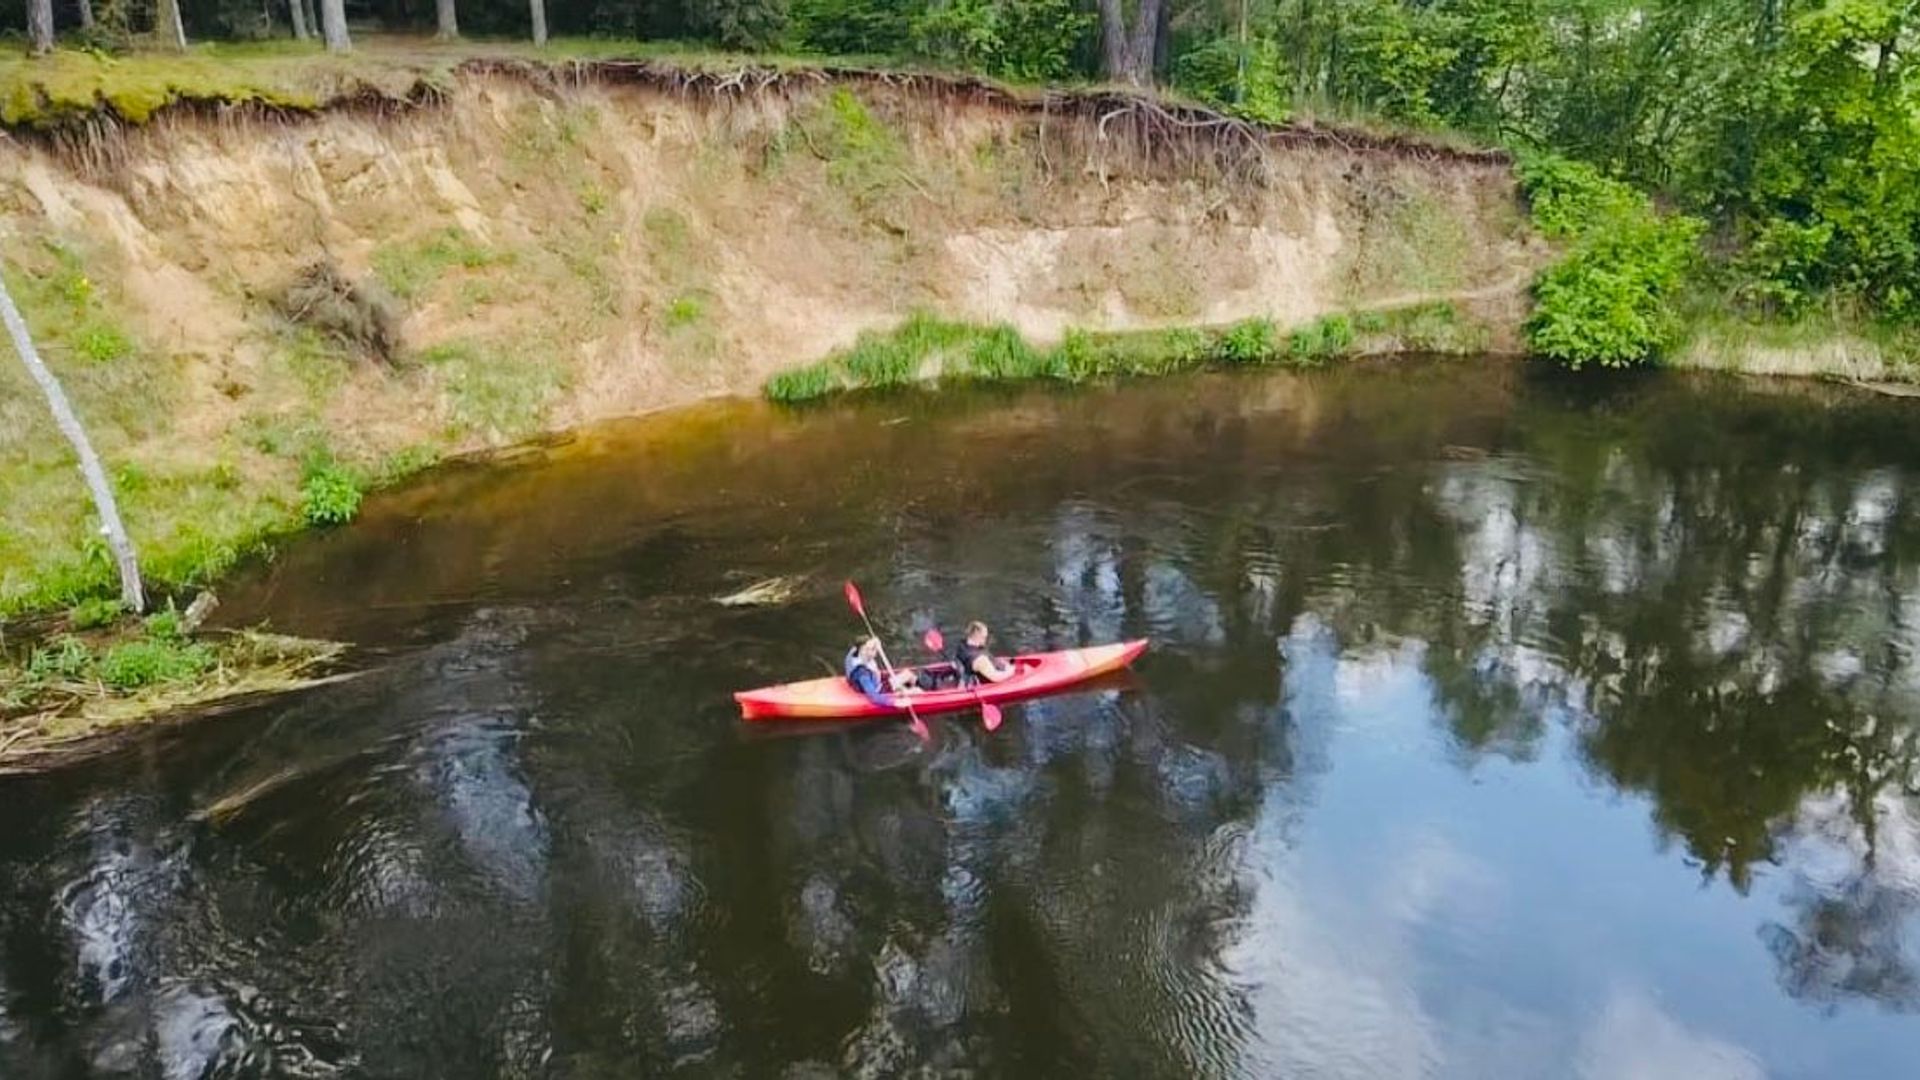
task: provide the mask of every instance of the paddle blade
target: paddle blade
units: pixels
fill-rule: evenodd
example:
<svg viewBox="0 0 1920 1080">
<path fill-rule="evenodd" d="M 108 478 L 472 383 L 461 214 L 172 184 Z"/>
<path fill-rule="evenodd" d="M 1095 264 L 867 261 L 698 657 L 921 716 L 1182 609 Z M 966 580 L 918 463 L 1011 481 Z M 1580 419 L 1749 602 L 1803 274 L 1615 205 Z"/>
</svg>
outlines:
<svg viewBox="0 0 1920 1080">
<path fill-rule="evenodd" d="M 923 744 L 930 743 L 931 739 L 930 732 L 927 726 L 917 715 L 912 715 L 910 722 L 910 729 L 919 739 Z"/>
<path fill-rule="evenodd" d="M 844 594 L 848 603 L 855 613 L 865 618 L 865 610 L 862 596 L 853 581 L 847 580 L 844 586 Z"/>
<path fill-rule="evenodd" d="M 988 732 L 996 731 L 1001 725 L 1003 718 L 1001 710 L 998 706 L 991 703 L 983 703 L 981 708 L 984 725 Z"/>
<path fill-rule="evenodd" d="M 935 654 L 940 654 L 944 652 L 944 638 L 937 627 L 928 629 L 923 638 L 923 642 L 927 650 Z"/>
</svg>

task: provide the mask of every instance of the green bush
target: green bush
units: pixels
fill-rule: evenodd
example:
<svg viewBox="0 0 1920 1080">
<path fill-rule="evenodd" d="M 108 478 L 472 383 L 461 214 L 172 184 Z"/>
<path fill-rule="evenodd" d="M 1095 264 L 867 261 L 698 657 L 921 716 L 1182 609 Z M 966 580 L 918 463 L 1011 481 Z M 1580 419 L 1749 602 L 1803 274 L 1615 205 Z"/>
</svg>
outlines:
<svg viewBox="0 0 1920 1080">
<path fill-rule="evenodd" d="M 978 70 L 1002 77 L 1030 82 L 1057 81 L 1073 72 L 1075 54 L 1094 26 L 1095 18 L 1074 0 L 953 0 L 929 7 L 911 22 L 911 37 L 916 53 L 941 63 Z"/>
<path fill-rule="evenodd" d="M 1643 195 L 1585 165 L 1543 156 L 1525 159 L 1519 168 L 1537 226 L 1546 235 L 1572 240 L 1570 252 L 1541 276 L 1535 286 L 1535 309 L 1525 328 L 1533 352 L 1576 370 L 1590 363 L 1619 368 L 1653 361 L 1677 338 L 1682 325 L 1675 307 L 1676 295 L 1696 259 L 1703 223 L 1687 216 L 1662 216 Z"/>
<path fill-rule="evenodd" d="M 1282 80 L 1284 65 L 1277 46 L 1270 38 L 1256 37 L 1243 47 L 1232 38 L 1221 36 L 1181 54 L 1172 67 L 1174 87 L 1228 113 L 1263 123 L 1284 123 L 1289 119 L 1288 92 Z"/>
<path fill-rule="evenodd" d="M 302 486 L 302 514 L 310 525 L 323 526 L 346 524 L 356 516 L 363 498 L 362 489 L 353 475 L 332 463 L 315 463 L 308 467 Z"/>
<path fill-rule="evenodd" d="M 1219 356 L 1225 362 L 1237 364 L 1257 364 L 1266 362 L 1275 355 L 1277 332 L 1274 322 L 1266 319 L 1249 319 L 1236 324 L 1229 328 L 1219 342 Z"/>
</svg>

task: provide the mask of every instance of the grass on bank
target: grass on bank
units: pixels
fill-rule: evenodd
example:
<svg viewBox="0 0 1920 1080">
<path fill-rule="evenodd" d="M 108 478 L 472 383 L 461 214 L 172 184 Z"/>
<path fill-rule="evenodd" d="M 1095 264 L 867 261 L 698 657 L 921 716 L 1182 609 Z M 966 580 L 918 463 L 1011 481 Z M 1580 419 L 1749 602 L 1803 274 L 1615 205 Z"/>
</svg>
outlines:
<svg viewBox="0 0 1920 1080">
<path fill-rule="evenodd" d="M 765 384 L 764 394 L 775 402 L 798 403 L 845 391 L 900 386 L 931 379 L 970 381 L 1048 380 L 1075 383 L 1122 376 L 1160 375 L 1211 366 L 1276 366 L 1306 369 L 1322 366 L 1340 357 L 1389 352 L 1466 353 L 1484 350 L 1490 338 L 1485 327 L 1463 316 L 1453 305 L 1442 302 L 1383 311 L 1330 315 L 1289 331 L 1266 319 L 1252 319 L 1220 328 L 1187 328 L 1111 333 L 1069 331 L 1058 344 L 1045 348 L 1032 345 L 1010 326 L 945 321 L 925 314 L 914 314 L 893 331 L 863 333 L 853 346 L 819 361 L 777 374 Z"/>
<path fill-rule="evenodd" d="M 241 694 L 289 689 L 307 683 L 315 669 L 341 656 L 344 646 L 254 631 L 196 634 L 187 630 L 178 611 L 168 609 L 141 620 L 122 619 L 118 603 L 100 602 L 69 613 L 68 630 L 23 650 L 0 648 L 0 772 L 21 759 L 30 760 L 141 717 Z"/>
</svg>

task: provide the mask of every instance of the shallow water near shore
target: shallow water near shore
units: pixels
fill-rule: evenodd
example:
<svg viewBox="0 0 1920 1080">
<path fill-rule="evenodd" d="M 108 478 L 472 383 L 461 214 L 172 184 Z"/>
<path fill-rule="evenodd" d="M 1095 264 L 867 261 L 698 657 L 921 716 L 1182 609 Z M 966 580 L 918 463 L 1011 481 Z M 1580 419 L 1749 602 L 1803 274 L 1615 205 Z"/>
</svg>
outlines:
<svg viewBox="0 0 1920 1080">
<path fill-rule="evenodd" d="M 0 1076 L 297 1076 L 974 1075 L 1428 1077 L 1841 1077 L 1905 1075 L 1920 1044 L 1920 411 L 1830 387 L 1671 376 L 1572 380 L 1496 362 L 1369 364 L 1308 375 L 1203 375 L 1101 388 L 916 392 L 790 412 L 734 401 L 592 430 L 494 462 L 450 467 L 370 501 L 354 527 L 308 537 L 223 588 L 225 620 L 356 644 L 360 678 L 154 732 L 105 760 L 0 786 Z M 743 725 L 729 692 L 830 670 L 857 628 L 839 595 L 855 579 L 899 660 L 927 627 L 987 618 L 1005 647 L 1038 650 L 1149 635 L 1155 646 L 1125 681 L 1015 707 L 992 735 L 971 715 L 935 720 L 925 749 L 899 725 Z M 766 604 L 719 604 L 775 577 Z"/>
</svg>

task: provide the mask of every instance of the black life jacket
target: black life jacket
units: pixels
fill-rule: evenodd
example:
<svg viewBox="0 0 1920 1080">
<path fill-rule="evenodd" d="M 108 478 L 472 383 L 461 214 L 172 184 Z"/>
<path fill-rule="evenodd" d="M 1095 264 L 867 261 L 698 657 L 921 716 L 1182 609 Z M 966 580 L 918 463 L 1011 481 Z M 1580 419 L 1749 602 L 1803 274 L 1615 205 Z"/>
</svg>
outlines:
<svg viewBox="0 0 1920 1080">
<path fill-rule="evenodd" d="M 975 662 L 979 657 L 990 655 L 985 646 L 975 646 L 962 639 L 953 650 L 952 660 L 958 673 L 961 687 L 977 685 L 981 680 L 975 668 Z"/>
</svg>

